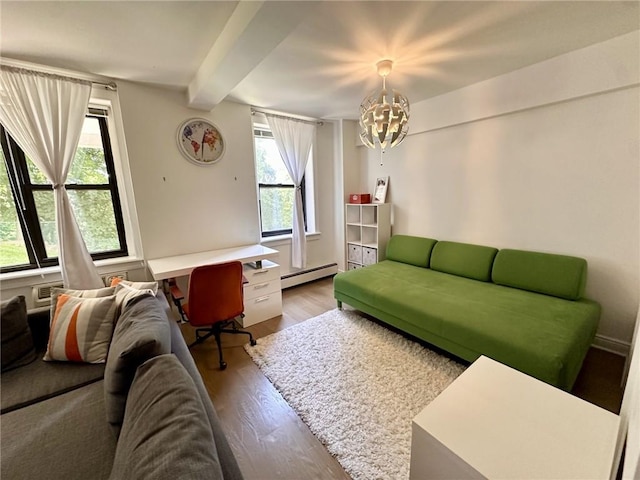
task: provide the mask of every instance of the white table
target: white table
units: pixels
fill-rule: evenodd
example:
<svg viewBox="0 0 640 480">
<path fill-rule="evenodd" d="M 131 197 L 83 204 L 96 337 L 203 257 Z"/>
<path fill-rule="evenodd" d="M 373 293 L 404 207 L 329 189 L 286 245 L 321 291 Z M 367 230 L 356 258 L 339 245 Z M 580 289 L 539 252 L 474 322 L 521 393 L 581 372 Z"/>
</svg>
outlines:
<svg viewBox="0 0 640 480">
<path fill-rule="evenodd" d="M 193 253 L 147 260 L 147 265 L 152 275 L 155 280 L 161 280 L 189 275 L 194 268 L 199 266 L 225 262 L 230 261 L 239 261 L 244 264 L 251 262 L 266 260 L 276 260 L 279 254 L 278 251 L 258 244 L 250 245 Z"/>
<path fill-rule="evenodd" d="M 483 356 L 474 363 L 415 418 L 412 426 L 411 479 L 449 478 L 530 479 L 609 479 L 619 424 L 618 416 L 538 380 Z"/>
<path fill-rule="evenodd" d="M 195 267 L 231 261 L 239 261 L 244 264 L 244 274 L 248 281 L 244 286 L 244 299 L 245 315 L 240 322 L 243 328 L 282 314 L 282 294 L 279 265 L 271 260 L 277 259 L 279 251 L 258 244 L 235 247 L 147 260 L 147 265 L 154 279 L 159 280 L 188 276 Z M 256 264 L 260 265 L 255 267 L 248 264 Z"/>
</svg>

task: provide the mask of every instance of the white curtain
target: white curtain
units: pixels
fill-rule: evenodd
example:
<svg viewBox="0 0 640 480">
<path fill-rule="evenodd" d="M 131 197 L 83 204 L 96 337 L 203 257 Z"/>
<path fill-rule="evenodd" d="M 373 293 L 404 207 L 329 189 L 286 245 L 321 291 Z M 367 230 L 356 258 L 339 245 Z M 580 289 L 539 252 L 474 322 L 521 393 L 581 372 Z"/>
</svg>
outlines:
<svg viewBox="0 0 640 480">
<path fill-rule="evenodd" d="M 288 172 L 295 186 L 295 199 L 293 213 L 291 264 L 293 268 L 304 268 L 307 262 L 305 229 L 304 222 L 301 184 L 309 157 L 315 131 L 315 125 L 308 122 L 269 114 L 265 114 L 280 154 L 284 162 Z"/>
<path fill-rule="evenodd" d="M 0 104 L 0 121 L 25 153 L 52 183 L 59 245 L 59 258 L 64 285 L 70 288 L 86 289 L 104 286 L 97 272 L 78 227 L 65 186 L 66 178 L 78 144 L 91 92 L 90 82 L 2 65 L 0 72 L 0 90 L 2 97 Z"/>
</svg>

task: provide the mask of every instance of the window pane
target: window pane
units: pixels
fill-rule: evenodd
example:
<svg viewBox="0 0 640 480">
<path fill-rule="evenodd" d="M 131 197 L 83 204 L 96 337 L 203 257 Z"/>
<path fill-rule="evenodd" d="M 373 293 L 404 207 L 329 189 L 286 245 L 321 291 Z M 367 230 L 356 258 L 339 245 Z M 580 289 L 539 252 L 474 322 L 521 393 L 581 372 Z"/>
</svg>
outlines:
<svg viewBox="0 0 640 480">
<path fill-rule="evenodd" d="M 95 253 L 120 249 L 120 244 L 116 224 L 114 209 L 110 190 L 74 190 L 68 192 L 80 230 L 90 253 Z"/>
<path fill-rule="evenodd" d="M 270 188 L 260 187 L 260 204 L 262 228 L 262 232 L 282 230 L 292 230 L 293 219 L 294 188 Z"/>
<path fill-rule="evenodd" d="M 53 194 L 53 190 L 49 191 L 34 191 L 33 194 L 36 207 L 37 215 L 41 230 L 47 258 L 58 257 L 58 242 L 57 229 L 55 219 L 55 208 Z"/>
<path fill-rule="evenodd" d="M 80 230 L 90 254 L 121 249 L 117 230 L 113 205 L 110 191 L 104 190 L 68 190 L 69 197 Z M 58 242 L 53 199 L 53 192 L 45 191 L 35 191 L 34 196 L 39 220 L 46 249 L 47 257 L 58 257 Z"/>
<path fill-rule="evenodd" d="M 258 183 L 283 184 L 293 184 L 282 159 L 279 153 L 274 139 L 264 138 L 255 138 L 256 158 L 256 173 Z"/>
<path fill-rule="evenodd" d="M 30 158 L 25 154 L 25 158 L 26 160 L 30 178 L 30 182 L 35 185 L 36 184 L 46 184 L 50 185 L 51 183 Z"/>
<path fill-rule="evenodd" d="M 29 263 L 29 258 L 27 253 L 26 244 L 23 238 L 22 233 L 9 183 L 4 156 L 4 152 L 2 152 L 2 164 L 0 167 L 0 267 L 6 267 L 20 265 Z"/>
<path fill-rule="evenodd" d="M 86 117 L 84 122 L 78 147 L 67 177 L 66 184 L 108 184 L 109 180 L 100 130 L 99 120 L 94 117 Z M 51 184 L 30 158 L 26 157 L 31 184 Z"/>
<path fill-rule="evenodd" d="M 86 117 L 84 123 L 77 151 L 69 172 L 66 183 L 71 184 L 108 184 L 109 180 L 100 130 L 99 120 L 94 117 Z"/>
</svg>

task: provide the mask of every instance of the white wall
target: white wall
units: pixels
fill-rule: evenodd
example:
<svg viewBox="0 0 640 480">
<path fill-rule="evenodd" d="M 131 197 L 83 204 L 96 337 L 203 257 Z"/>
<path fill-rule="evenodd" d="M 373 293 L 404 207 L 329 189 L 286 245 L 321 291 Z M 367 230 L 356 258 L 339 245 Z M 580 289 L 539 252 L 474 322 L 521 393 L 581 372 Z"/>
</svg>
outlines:
<svg viewBox="0 0 640 480">
<path fill-rule="evenodd" d="M 339 161 L 339 169 L 334 179 L 336 186 L 336 194 L 334 198 L 336 209 L 335 221 L 338 234 L 334 242 L 334 248 L 338 257 L 338 271 L 346 271 L 346 258 L 347 254 L 345 234 L 345 209 L 344 204 L 348 202 L 349 195 L 353 193 L 366 193 L 369 189 L 363 189 L 360 184 L 362 180 L 362 171 L 357 145 L 354 139 L 357 134 L 357 122 L 350 120 L 341 120 L 335 123 L 336 135 L 336 142 L 335 146 L 337 163 Z"/>
<path fill-rule="evenodd" d="M 639 36 L 636 32 L 543 62 L 412 106 L 411 133 L 401 145 L 384 153 L 381 160 L 380 152 L 359 147 L 364 167 L 364 184 L 372 187 L 376 177 L 390 175 L 388 198 L 394 209 L 393 232 L 488 245 L 575 255 L 587 258 L 590 267 L 586 294 L 603 305 L 598 341 L 603 346 L 623 353 L 630 340 L 638 306 L 639 278 L 639 171 L 640 91 L 638 87 Z"/>
<path fill-rule="evenodd" d="M 148 259 L 260 242 L 259 217 L 255 177 L 251 106 L 230 102 L 222 102 L 210 113 L 185 107 L 185 98 L 181 92 L 126 82 L 119 82 L 118 86 L 145 257 Z M 314 163 L 316 183 L 316 216 L 319 235 L 313 237 L 307 246 L 309 268 L 335 262 L 333 239 L 335 231 L 333 220 L 334 133 L 331 123 L 318 127 L 314 152 Z M 211 120 L 220 130 L 226 142 L 226 150 L 221 160 L 214 165 L 203 167 L 190 163 L 178 152 L 175 133 L 182 122 L 191 117 L 201 117 Z M 282 275 L 290 272 L 290 240 L 265 243 L 280 251 L 279 261 Z"/>
<path fill-rule="evenodd" d="M 638 338 L 640 325 L 640 311 L 635 327 L 634 337 L 632 341 L 630 355 L 627 360 L 628 369 L 625 388 L 620 413 L 620 427 L 613 466 L 610 478 L 616 478 L 623 448 L 626 441 L 626 448 L 622 474 L 624 480 L 640 479 L 640 339 Z"/>
<path fill-rule="evenodd" d="M 224 102 L 211 112 L 198 111 L 185 107 L 184 93 L 119 81 L 118 87 L 145 258 L 149 259 L 259 242 L 259 233 L 251 120 L 249 106 Z M 181 155 L 177 148 L 176 133 L 182 122 L 193 117 L 201 117 L 212 121 L 219 129 L 226 143 L 224 156 L 216 164 L 202 167 L 191 163 Z"/>
</svg>

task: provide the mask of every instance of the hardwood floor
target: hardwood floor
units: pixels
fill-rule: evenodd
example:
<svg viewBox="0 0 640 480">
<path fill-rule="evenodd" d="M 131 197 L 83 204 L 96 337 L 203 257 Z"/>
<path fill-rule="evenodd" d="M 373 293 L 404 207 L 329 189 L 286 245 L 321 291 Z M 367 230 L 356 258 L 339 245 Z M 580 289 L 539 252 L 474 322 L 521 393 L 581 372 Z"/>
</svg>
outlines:
<svg viewBox="0 0 640 480">
<path fill-rule="evenodd" d="M 219 371 L 215 341 L 211 339 L 191 350 L 246 480 L 331 479 L 350 479 L 340 465 L 310 431 L 248 356 L 242 347 L 247 341 L 246 336 L 223 335 L 223 353 L 228 366 L 225 371 Z M 572 393 L 590 402 L 618 413 L 622 396 L 621 381 L 624 358 L 592 347 Z M 283 315 L 248 328 L 257 339 L 318 315 L 336 307 L 333 297 L 333 283 L 330 277 L 283 291 Z M 193 329 L 184 324 L 181 328 L 187 342 L 193 341 Z"/>
</svg>

